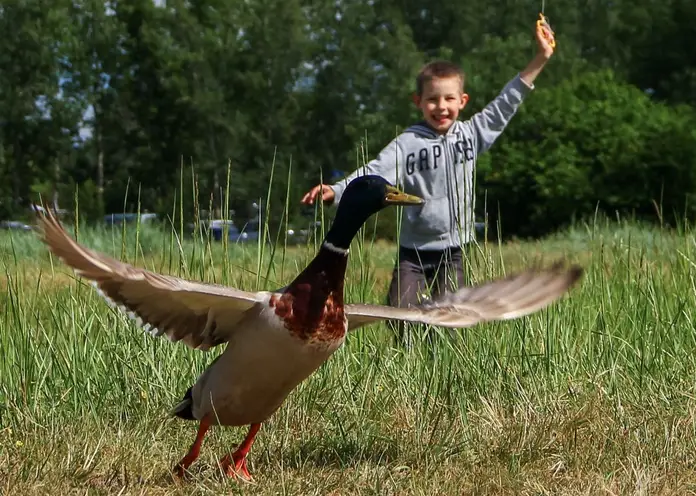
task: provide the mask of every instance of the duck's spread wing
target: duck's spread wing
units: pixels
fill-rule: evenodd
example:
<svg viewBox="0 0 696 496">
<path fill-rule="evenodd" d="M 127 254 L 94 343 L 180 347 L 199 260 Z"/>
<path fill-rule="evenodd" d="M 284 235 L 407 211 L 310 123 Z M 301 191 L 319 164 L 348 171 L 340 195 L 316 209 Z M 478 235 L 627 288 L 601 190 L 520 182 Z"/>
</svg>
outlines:
<svg viewBox="0 0 696 496">
<path fill-rule="evenodd" d="M 484 321 L 512 319 L 528 315 L 545 307 L 562 296 L 581 278 L 583 271 L 581 267 L 575 266 L 563 268 L 559 263 L 550 268 L 538 270 L 528 270 L 511 276 L 472 287 L 466 287 L 452 293 L 447 293 L 441 298 L 435 301 L 405 308 L 400 308 L 378 305 L 350 304 L 346 305 L 349 331 L 367 324 L 383 320 L 398 320 L 423 323 L 453 328 L 468 327 Z"/>
<path fill-rule="evenodd" d="M 198 283 L 170 276 L 161 275 L 123 263 L 106 255 L 88 249 L 75 242 L 66 232 L 51 212 L 39 213 L 39 226 L 42 230 L 43 240 L 54 254 L 60 258 L 79 275 L 92 281 L 109 303 L 119 308 L 138 321 L 147 331 L 156 336 L 164 335 L 173 341 L 181 341 L 192 348 L 205 350 L 227 341 L 235 325 L 245 312 L 261 300 L 261 295 L 221 286 Z"/>
</svg>

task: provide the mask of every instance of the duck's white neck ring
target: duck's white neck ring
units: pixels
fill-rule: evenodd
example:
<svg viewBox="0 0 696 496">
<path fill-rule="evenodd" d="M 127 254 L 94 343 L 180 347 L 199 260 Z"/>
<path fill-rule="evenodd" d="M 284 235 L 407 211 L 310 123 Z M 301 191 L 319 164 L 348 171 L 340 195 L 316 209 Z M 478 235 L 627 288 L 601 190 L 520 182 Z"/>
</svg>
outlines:
<svg viewBox="0 0 696 496">
<path fill-rule="evenodd" d="M 332 252 L 335 253 L 348 256 L 349 250 L 349 249 L 342 248 L 337 246 L 330 242 L 326 241 L 325 240 L 322 244 L 323 247 Z"/>
</svg>

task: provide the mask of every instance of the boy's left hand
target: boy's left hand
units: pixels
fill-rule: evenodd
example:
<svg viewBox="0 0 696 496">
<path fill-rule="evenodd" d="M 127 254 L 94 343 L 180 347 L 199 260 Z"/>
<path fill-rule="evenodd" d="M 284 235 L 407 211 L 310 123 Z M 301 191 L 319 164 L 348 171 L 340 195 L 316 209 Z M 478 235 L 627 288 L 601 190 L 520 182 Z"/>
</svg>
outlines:
<svg viewBox="0 0 696 496">
<path fill-rule="evenodd" d="M 521 71 L 520 76 L 524 82 L 531 86 L 546 64 L 554 52 L 555 46 L 555 39 L 554 34 L 547 22 L 545 17 L 541 14 L 539 19 L 536 24 L 536 39 L 538 47 L 538 52 L 529 63 L 525 69 Z"/>
<path fill-rule="evenodd" d="M 536 39 L 539 51 L 545 58 L 549 58 L 554 54 L 555 38 L 554 34 L 549 25 L 544 22 L 539 22 L 536 27 Z"/>
</svg>

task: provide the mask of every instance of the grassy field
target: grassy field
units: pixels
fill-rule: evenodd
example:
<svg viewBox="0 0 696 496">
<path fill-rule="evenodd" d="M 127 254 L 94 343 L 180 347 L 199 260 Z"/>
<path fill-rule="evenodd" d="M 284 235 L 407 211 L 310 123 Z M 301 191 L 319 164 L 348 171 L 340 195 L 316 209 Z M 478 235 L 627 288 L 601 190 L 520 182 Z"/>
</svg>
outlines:
<svg viewBox="0 0 696 496">
<path fill-rule="evenodd" d="M 440 334 L 434 344 L 422 343 L 409 353 L 394 346 L 387 327 L 378 325 L 355 332 L 326 365 L 303 384 L 261 431 L 248 459 L 254 485 L 223 478 L 215 462 L 241 440 L 247 429 L 212 429 L 189 481 L 175 481 L 169 473 L 195 437 L 196 424 L 167 417 L 168 410 L 218 351 L 207 354 L 145 335 L 48 254 L 32 234 L 1 234 L 0 247 L 2 316 L 0 320 L 0 491 L 7 494 L 428 494 L 688 494 L 696 492 L 696 338 L 695 235 L 622 223 L 577 227 L 542 241 L 479 246 L 470 253 L 470 279 L 479 282 L 529 265 L 562 259 L 583 264 L 588 272 L 579 287 L 552 308 L 523 319 L 462 329 L 455 340 Z M 211 246 L 188 239 L 179 245 L 170 233 L 103 231 L 85 230 L 78 235 L 85 244 L 149 268 L 194 279 L 227 283 L 246 289 L 273 289 L 289 281 L 314 253 L 314 246 L 283 249 Z M 347 279 L 347 300 L 383 302 L 395 254 L 394 245 L 357 240 L 352 251 Z"/>
</svg>

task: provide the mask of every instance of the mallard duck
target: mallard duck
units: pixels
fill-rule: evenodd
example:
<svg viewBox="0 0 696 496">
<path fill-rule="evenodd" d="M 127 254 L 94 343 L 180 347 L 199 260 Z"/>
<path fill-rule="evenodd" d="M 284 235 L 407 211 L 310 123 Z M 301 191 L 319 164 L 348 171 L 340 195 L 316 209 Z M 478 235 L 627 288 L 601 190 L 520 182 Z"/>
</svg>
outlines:
<svg viewBox="0 0 696 496">
<path fill-rule="evenodd" d="M 337 209 L 334 220 L 313 260 L 289 285 L 276 291 L 249 292 L 229 287 L 200 283 L 160 274 L 132 266 L 82 246 L 73 240 L 50 211 L 38 215 L 43 242 L 80 276 L 90 280 L 106 300 L 129 315 L 154 336 L 163 336 L 198 350 L 207 350 L 226 343 L 226 348 L 198 378 L 171 412 L 174 416 L 199 422 L 197 435 L 188 452 L 173 469 L 181 477 L 199 455 L 203 439 L 210 426 L 249 426 L 248 434 L 232 455 L 223 456 L 220 467 L 228 475 L 251 479 L 247 466 L 247 455 L 261 426 L 281 405 L 292 390 L 325 362 L 343 343 L 348 332 L 374 322 L 394 319 L 451 327 L 467 327 L 483 321 L 517 318 L 539 310 L 562 296 L 582 275 L 581 267 L 562 268 L 558 265 L 546 270 L 532 270 L 478 286 L 463 288 L 436 301 L 408 308 L 396 308 L 378 305 L 344 303 L 344 280 L 351 240 L 371 215 L 390 205 L 416 205 L 424 203 L 422 199 L 402 192 L 378 176 L 361 176 L 349 184 Z"/>
</svg>

